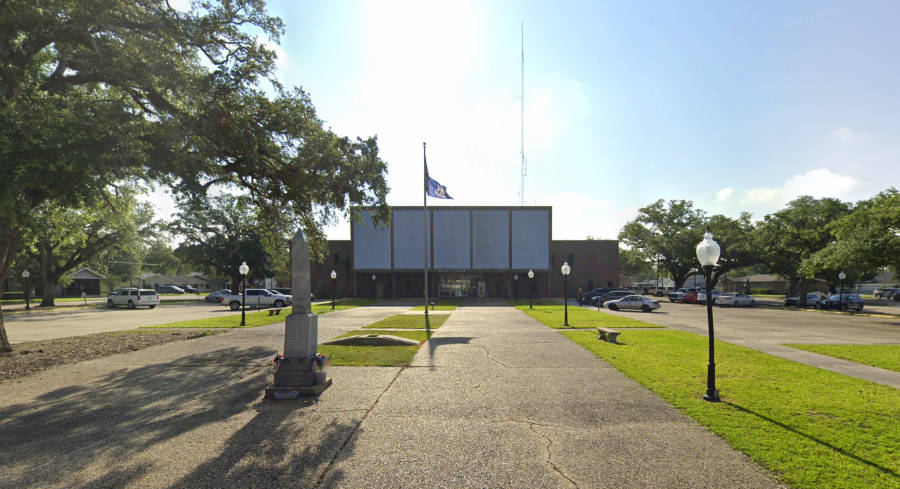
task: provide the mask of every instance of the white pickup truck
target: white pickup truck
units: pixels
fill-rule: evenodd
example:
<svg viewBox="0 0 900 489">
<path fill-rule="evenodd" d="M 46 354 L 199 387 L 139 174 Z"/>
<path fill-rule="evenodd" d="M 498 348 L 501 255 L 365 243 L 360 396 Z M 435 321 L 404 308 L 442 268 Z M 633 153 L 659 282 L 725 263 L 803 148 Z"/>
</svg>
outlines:
<svg viewBox="0 0 900 489">
<path fill-rule="evenodd" d="M 248 288 L 246 291 L 246 305 L 249 307 L 266 307 L 270 306 L 278 308 L 284 307 L 291 304 L 290 297 L 285 295 L 270 291 L 266 289 L 254 289 Z M 232 294 L 223 296 L 221 304 L 230 306 L 231 310 L 236 310 L 240 309 L 243 298 L 243 294 Z"/>
<path fill-rule="evenodd" d="M 107 303 L 107 307 L 112 308 L 119 305 L 134 309 L 139 306 L 146 306 L 153 310 L 160 302 L 160 298 L 157 291 L 150 289 L 124 288 L 115 290 L 108 295 Z"/>
</svg>

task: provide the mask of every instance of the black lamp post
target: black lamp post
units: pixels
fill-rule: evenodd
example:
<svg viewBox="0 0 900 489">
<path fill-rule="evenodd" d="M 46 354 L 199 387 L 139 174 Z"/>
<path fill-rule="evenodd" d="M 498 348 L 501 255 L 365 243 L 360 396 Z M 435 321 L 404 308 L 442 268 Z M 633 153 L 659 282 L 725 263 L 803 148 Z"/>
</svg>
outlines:
<svg viewBox="0 0 900 489">
<path fill-rule="evenodd" d="M 839 274 L 840 284 L 840 290 L 839 294 L 840 294 L 839 310 L 844 310 L 843 296 L 844 280 L 846 279 L 846 275 L 842 270 Z"/>
<path fill-rule="evenodd" d="M 332 270 L 330 276 L 332 280 L 332 310 L 336 309 L 335 308 L 335 280 L 337 276 L 336 271 Z"/>
<path fill-rule="evenodd" d="M 716 388 L 715 379 L 714 340 L 714 332 L 711 290 L 711 273 L 719 258 L 721 250 L 717 242 L 714 241 L 711 232 L 707 229 L 703 241 L 698 244 L 696 248 L 696 252 L 698 260 L 703 267 L 705 273 L 706 285 L 706 302 L 708 323 L 709 349 L 708 371 L 707 382 L 707 390 L 703 397 L 704 401 L 715 402 L 720 402 L 719 392 Z"/>
<path fill-rule="evenodd" d="M 533 270 L 529 270 L 528 275 L 530 286 L 529 285 L 530 290 L 530 294 L 529 309 L 533 309 L 534 284 L 533 280 L 534 278 L 534 274 Z"/>
<path fill-rule="evenodd" d="M 571 270 L 571 269 L 567 262 L 564 262 L 561 268 L 561 272 L 564 277 L 564 326 L 568 326 L 567 315 L 567 305 L 568 301 L 567 296 L 567 278 Z"/>
<path fill-rule="evenodd" d="M 30 283 L 29 279 L 30 277 L 30 273 L 27 269 L 22 272 L 22 277 L 25 282 L 25 290 L 26 310 L 30 310 Z"/>
<path fill-rule="evenodd" d="M 249 268 L 245 261 L 239 266 L 239 271 L 242 277 L 242 294 L 241 309 L 242 315 L 241 326 L 246 326 L 245 314 L 246 294 L 246 277 L 249 271 Z"/>
<path fill-rule="evenodd" d="M 376 297 L 376 275 L 372 273 L 371 278 L 373 285 L 373 289 L 372 296 L 373 302 L 375 301 Z"/>
</svg>

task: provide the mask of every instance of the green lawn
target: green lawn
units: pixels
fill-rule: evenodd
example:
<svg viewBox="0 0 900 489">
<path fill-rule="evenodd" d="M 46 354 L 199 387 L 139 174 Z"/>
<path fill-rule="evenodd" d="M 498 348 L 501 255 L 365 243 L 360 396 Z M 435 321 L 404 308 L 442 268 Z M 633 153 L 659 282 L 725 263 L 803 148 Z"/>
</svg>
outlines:
<svg viewBox="0 0 900 489">
<path fill-rule="evenodd" d="M 462 300 L 449 299 L 437 300 L 429 301 L 435 304 L 433 310 L 430 306 L 428 310 L 443 311 L 452 311 L 458 308 L 462 304 Z M 420 311 L 424 310 L 425 306 L 421 305 L 413 308 L 412 310 Z"/>
<path fill-rule="evenodd" d="M 776 474 L 794 489 L 860 489 L 900 487 L 900 394 L 897 389 L 786 360 L 728 343 L 716 342 L 717 386 L 721 392 L 723 403 L 708 403 L 701 400 L 706 381 L 707 338 L 686 332 L 670 330 L 633 330 L 621 335 L 623 346 L 598 341 L 594 332 L 566 331 L 562 334 L 583 346 L 707 427 L 730 444 Z"/>
<path fill-rule="evenodd" d="M 268 316 L 268 311 L 246 312 L 246 326 L 240 326 L 241 318 L 240 314 L 231 314 L 210 318 L 205 318 L 154 325 L 144 326 L 141 328 L 248 328 L 261 326 L 278 322 L 283 322 L 285 317 L 289 314 L 289 309 L 284 309 L 281 315 Z"/>
<path fill-rule="evenodd" d="M 822 345 L 800 344 L 787 344 L 785 346 L 813 352 L 881 368 L 900 372 L 900 344 L 878 345 Z"/>
<path fill-rule="evenodd" d="M 389 328 L 426 329 L 424 315 L 412 314 L 402 314 L 398 315 L 394 315 L 363 327 L 366 329 Z M 440 315 L 429 315 L 429 321 L 431 329 L 438 329 L 447 319 L 450 314 L 442 314 Z"/>
<path fill-rule="evenodd" d="M 334 345 L 318 345 L 318 351 L 328 356 L 332 365 L 339 366 L 408 366 L 420 346 L 356 346 Z M 425 331 L 396 331 L 374 330 L 359 330 L 345 333 L 338 338 L 361 334 L 386 334 L 414 339 L 421 342 L 427 339 Z"/>
<path fill-rule="evenodd" d="M 644 318 L 652 318 L 652 313 L 633 312 L 629 316 L 633 314 L 636 318 L 618 316 L 594 309 L 588 309 L 570 305 L 568 309 L 568 328 L 595 328 L 600 327 L 623 328 L 645 327 L 656 328 L 661 326 L 643 321 Z M 516 308 L 524 312 L 549 327 L 559 329 L 564 328 L 564 308 L 562 304 L 547 302 L 535 303 L 534 308 L 530 310 L 527 302 L 517 301 Z"/>
</svg>

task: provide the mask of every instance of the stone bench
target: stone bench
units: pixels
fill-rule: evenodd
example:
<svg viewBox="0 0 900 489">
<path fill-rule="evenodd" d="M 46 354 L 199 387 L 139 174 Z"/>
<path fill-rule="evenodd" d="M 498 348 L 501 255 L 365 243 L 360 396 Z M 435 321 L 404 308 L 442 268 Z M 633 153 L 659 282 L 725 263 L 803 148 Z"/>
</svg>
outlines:
<svg viewBox="0 0 900 489">
<path fill-rule="evenodd" d="M 613 343 L 617 343 L 617 338 L 621 333 L 615 330 L 606 328 L 598 328 L 599 338 L 597 338 L 608 342 Z"/>
<path fill-rule="evenodd" d="M 271 309 L 267 312 L 270 313 L 267 315 L 271 316 L 276 315 L 280 315 L 280 313 L 281 309 Z"/>
</svg>

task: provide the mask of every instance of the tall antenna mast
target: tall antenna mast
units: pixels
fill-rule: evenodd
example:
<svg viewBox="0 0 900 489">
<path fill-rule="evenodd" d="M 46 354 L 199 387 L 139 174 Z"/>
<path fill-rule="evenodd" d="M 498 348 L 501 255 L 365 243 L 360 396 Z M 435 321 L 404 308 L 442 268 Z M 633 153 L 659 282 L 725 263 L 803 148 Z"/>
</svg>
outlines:
<svg viewBox="0 0 900 489">
<path fill-rule="evenodd" d="M 527 172 L 524 150 L 524 62 L 524 21 L 522 21 L 521 26 L 521 112 L 520 116 L 521 126 L 521 154 L 521 176 L 520 199 L 520 205 L 524 206 L 526 203 L 526 199 L 524 191 L 525 185 L 525 179 Z"/>
</svg>

